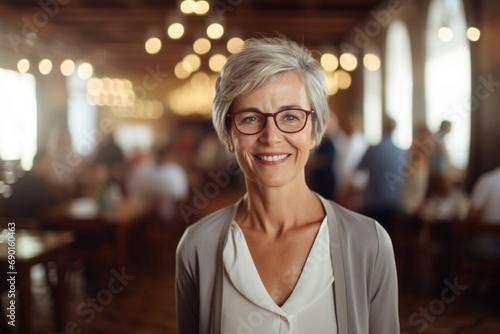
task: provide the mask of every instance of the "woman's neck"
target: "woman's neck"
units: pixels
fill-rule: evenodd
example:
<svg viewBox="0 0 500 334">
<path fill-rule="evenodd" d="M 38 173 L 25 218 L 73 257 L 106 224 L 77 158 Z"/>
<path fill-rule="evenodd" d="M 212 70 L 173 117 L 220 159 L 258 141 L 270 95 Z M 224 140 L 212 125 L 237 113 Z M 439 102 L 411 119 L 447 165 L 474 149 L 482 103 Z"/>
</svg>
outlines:
<svg viewBox="0 0 500 334">
<path fill-rule="evenodd" d="M 239 225 L 246 228 L 259 229 L 266 233 L 281 235 L 290 229 L 300 225 L 320 221 L 324 218 L 324 212 L 320 199 L 307 186 L 305 182 L 300 182 L 290 183 L 282 187 L 264 187 L 251 181 L 247 181 L 247 192 L 235 218 Z"/>
</svg>

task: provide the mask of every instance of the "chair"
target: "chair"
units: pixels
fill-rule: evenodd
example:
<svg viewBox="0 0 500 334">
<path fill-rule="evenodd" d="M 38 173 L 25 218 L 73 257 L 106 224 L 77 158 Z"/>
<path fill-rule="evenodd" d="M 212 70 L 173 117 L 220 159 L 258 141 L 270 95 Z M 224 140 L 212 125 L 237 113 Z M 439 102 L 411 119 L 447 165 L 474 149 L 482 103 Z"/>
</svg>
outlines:
<svg viewBox="0 0 500 334">
<path fill-rule="evenodd" d="M 456 265 L 459 282 L 468 285 L 484 283 L 490 283 L 500 285 L 500 260 L 498 261 L 481 259 L 471 253 L 470 248 L 470 244 L 473 239 L 478 236 L 496 237 L 500 239 L 500 221 L 497 223 L 486 223 L 475 221 L 462 221 L 454 223 L 454 240 L 458 252 L 458 256 Z"/>
</svg>

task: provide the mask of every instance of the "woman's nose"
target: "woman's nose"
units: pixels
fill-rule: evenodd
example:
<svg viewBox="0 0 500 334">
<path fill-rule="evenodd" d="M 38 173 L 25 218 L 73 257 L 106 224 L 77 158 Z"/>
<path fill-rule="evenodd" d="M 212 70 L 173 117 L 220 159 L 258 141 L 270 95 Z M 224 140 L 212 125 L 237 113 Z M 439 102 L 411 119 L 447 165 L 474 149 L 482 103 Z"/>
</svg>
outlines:
<svg viewBox="0 0 500 334">
<path fill-rule="evenodd" d="M 266 123 L 262 131 L 261 131 L 259 139 L 263 142 L 270 144 L 273 144 L 279 142 L 282 137 L 282 134 L 281 130 L 277 127 L 273 117 L 267 117 Z"/>
</svg>

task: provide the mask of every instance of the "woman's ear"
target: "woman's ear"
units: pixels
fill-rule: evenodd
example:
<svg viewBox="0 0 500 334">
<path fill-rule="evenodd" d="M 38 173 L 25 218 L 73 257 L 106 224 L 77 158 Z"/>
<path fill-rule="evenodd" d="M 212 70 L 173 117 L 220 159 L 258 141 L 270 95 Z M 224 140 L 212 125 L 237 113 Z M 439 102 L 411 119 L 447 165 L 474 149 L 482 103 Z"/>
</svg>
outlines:
<svg viewBox="0 0 500 334">
<path fill-rule="evenodd" d="M 311 137 L 310 150 L 314 149 L 315 145 L 316 147 L 316 142 L 315 137 L 313 133 L 311 133 Z"/>
<path fill-rule="evenodd" d="M 229 139 L 227 143 L 227 147 L 230 152 L 234 152 L 234 145 L 232 139 L 233 138 Z"/>
</svg>

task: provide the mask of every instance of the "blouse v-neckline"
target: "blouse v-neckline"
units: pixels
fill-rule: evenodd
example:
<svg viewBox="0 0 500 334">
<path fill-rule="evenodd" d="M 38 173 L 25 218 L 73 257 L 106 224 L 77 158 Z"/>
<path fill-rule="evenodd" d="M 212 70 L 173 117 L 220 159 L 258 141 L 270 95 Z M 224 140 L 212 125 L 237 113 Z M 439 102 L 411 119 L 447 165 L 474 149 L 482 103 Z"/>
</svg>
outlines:
<svg viewBox="0 0 500 334">
<path fill-rule="evenodd" d="M 324 294 L 326 289 L 330 289 L 334 281 L 330 250 L 330 244 L 327 218 L 326 215 L 321 224 L 298 280 L 290 295 L 281 307 L 276 304 L 266 289 L 258 272 L 245 239 L 243 232 L 233 219 L 229 228 L 229 234 L 223 252 L 223 260 L 224 268 L 231 282 L 240 294 L 262 308 L 285 316 L 299 313 L 317 300 Z"/>
</svg>

